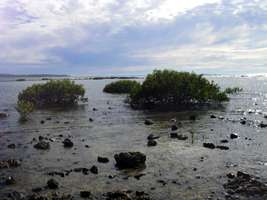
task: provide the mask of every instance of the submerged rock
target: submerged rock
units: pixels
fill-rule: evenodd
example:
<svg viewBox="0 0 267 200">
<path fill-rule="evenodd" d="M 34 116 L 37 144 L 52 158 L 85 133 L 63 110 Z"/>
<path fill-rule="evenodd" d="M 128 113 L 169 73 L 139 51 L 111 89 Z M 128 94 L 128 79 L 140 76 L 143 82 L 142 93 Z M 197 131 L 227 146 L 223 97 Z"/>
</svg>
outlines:
<svg viewBox="0 0 267 200">
<path fill-rule="evenodd" d="M 203 143 L 203 147 L 211 149 L 215 149 L 216 146 L 212 143 Z"/>
<path fill-rule="evenodd" d="M 73 147 L 74 144 L 73 143 L 70 139 L 66 138 L 68 139 L 66 139 L 63 141 L 64 147 L 69 148 Z"/>
<path fill-rule="evenodd" d="M 116 162 L 117 167 L 121 169 L 128 168 L 137 168 L 143 165 L 145 165 L 146 157 L 147 156 L 142 153 L 138 152 L 123 152 L 118 154 L 117 155 L 116 153 L 114 157 Z"/>
<path fill-rule="evenodd" d="M 16 145 L 14 144 L 9 144 L 7 147 L 11 149 L 15 149 L 16 147 Z"/>
<path fill-rule="evenodd" d="M 47 187 L 50 189 L 57 189 L 59 185 L 59 184 L 56 180 L 52 179 L 49 179 L 47 182 Z"/>
<path fill-rule="evenodd" d="M 233 139 L 234 139 L 238 138 L 238 134 L 234 133 L 232 133 L 231 135 L 230 133 L 230 138 Z"/>
<path fill-rule="evenodd" d="M 34 148 L 42 150 L 47 150 L 51 147 L 50 146 L 49 142 L 41 141 L 39 142 L 38 143 L 34 145 Z"/>
<path fill-rule="evenodd" d="M 149 119 L 146 119 L 144 123 L 146 125 L 151 125 L 155 123 L 151 120 Z"/>
<path fill-rule="evenodd" d="M 99 155 L 97 159 L 99 161 L 97 162 L 104 163 L 108 163 L 109 161 L 109 159 L 105 157 L 100 157 Z"/>
<path fill-rule="evenodd" d="M 157 144 L 157 143 L 154 139 L 150 139 L 149 141 L 148 139 L 147 146 L 151 147 L 152 146 L 156 146 Z"/>
<path fill-rule="evenodd" d="M 8 114 L 4 112 L 0 112 L 0 119 L 3 118 L 7 118 L 8 116 Z"/>
</svg>

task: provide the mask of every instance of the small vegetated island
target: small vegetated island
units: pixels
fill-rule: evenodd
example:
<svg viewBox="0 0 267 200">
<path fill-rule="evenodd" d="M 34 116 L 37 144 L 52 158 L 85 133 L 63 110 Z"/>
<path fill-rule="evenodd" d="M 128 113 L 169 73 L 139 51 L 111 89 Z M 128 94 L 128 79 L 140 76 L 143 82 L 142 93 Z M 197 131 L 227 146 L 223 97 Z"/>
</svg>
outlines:
<svg viewBox="0 0 267 200">
<path fill-rule="evenodd" d="M 107 91 L 111 93 L 118 93 L 118 90 L 129 94 L 129 102 L 133 108 L 146 108 L 173 107 L 181 107 L 206 104 L 219 103 L 230 100 L 229 99 L 225 91 L 221 91 L 219 86 L 212 81 L 208 80 L 202 76 L 194 73 L 184 72 L 179 72 L 171 70 L 154 70 L 153 73 L 149 74 L 141 85 L 138 83 L 132 84 L 119 81 L 110 84 L 105 87 L 104 91 Z M 105 88 L 113 88 L 108 90 Z"/>
<path fill-rule="evenodd" d="M 72 106 L 77 104 L 79 99 L 83 97 L 85 93 L 85 90 L 82 85 L 77 84 L 73 81 L 65 79 L 63 80 L 51 80 L 43 84 L 34 84 L 24 90 L 18 95 L 17 110 L 21 115 L 22 119 L 26 120 L 29 113 L 30 113 L 35 109 L 41 108 L 62 107 L 67 107 Z"/>
<path fill-rule="evenodd" d="M 131 92 L 135 87 L 139 87 L 140 85 L 141 84 L 134 80 L 118 80 L 120 81 L 113 82 L 109 84 L 108 84 L 104 87 L 103 91 L 107 93 L 122 94 L 127 94 L 131 93 Z"/>
</svg>

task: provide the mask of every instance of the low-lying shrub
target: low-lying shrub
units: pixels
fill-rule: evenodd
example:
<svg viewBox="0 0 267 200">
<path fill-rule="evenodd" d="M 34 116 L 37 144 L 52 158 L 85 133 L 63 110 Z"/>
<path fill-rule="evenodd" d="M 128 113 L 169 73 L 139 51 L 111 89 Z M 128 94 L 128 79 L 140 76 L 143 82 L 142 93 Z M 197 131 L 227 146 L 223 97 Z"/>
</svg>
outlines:
<svg viewBox="0 0 267 200">
<path fill-rule="evenodd" d="M 107 93 L 124 94 L 132 93 L 130 92 L 135 88 L 140 86 L 140 83 L 136 82 L 138 81 L 130 80 L 118 80 L 120 81 L 113 82 L 109 84 L 108 84 L 104 87 L 103 91 Z"/>
<path fill-rule="evenodd" d="M 35 84 L 27 88 L 20 93 L 19 92 L 18 99 L 18 103 L 21 102 L 27 102 L 31 103 L 37 108 L 41 108 L 59 106 L 69 106 L 74 105 L 78 102 L 79 98 L 84 96 L 85 91 L 82 85 L 75 84 L 75 82 L 74 81 L 66 80 L 51 80 L 43 84 Z"/>
<path fill-rule="evenodd" d="M 130 94 L 130 103 L 132 107 L 143 108 L 151 108 L 161 106 L 170 106 L 193 105 L 198 105 L 207 103 L 228 101 L 229 100 L 225 92 L 221 92 L 219 86 L 213 82 L 209 81 L 201 75 L 198 75 L 194 73 L 183 72 L 179 72 L 171 70 L 156 70 L 152 72 L 154 73 L 148 75 L 142 85 L 140 85 L 132 90 Z"/>
</svg>

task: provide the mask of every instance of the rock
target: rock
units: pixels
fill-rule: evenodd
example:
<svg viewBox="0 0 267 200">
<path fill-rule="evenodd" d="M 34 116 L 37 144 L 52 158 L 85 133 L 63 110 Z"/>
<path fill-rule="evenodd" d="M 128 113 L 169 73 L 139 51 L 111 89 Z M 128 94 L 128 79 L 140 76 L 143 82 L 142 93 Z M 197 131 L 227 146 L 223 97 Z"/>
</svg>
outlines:
<svg viewBox="0 0 267 200">
<path fill-rule="evenodd" d="M 260 128 L 266 128 L 267 127 L 267 123 L 261 122 L 259 125 Z"/>
<path fill-rule="evenodd" d="M 211 149 L 215 149 L 215 145 L 212 143 L 203 143 L 203 147 Z"/>
<path fill-rule="evenodd" d="M 12 185 L 16 183 L 15 179 L 11 176 L 10 176 L 6 178 L 5 183 L 7 185 Z"/>
<path fill-rule="evenodd" d="M 99 155 L 97 159 L 99 161 L 97 162 L 104 163 L 108 163 L 109 161 L 109 159 L 105 157 L 100 157 Z"/>
<path fill-rule="evenodd" d="M 74 144 L 73 143 L 70 139 L 67 138 L 63 141 L 64 147 L 69 148 L 73 147 Z"/>
<path fill-rule="evenodd" d="M 138 174 L 133 177 L 136 178 L 138 180 L 140 180 L 141 177 L 147 175 L 143 173 L 139 174 Z"/>
<path fill-rule="evenodd" d="M 25 200 L 25 195 L 23 193 L 15 191 L 14 191 L 10 193 L 9 192 L 8 196 L 10 199 L 11 200 Z"/>
<path fill-rule="evenodd" d="M 120 191 L 116 191 L 114 192 L 110 192 L 106 193 L 106 200 L 132 200 L 132 199 L 126 192 Z"/>
<path fill-rule="evenodd" d="M 189 118 L 189 120 L 194 121 L 196 120 L 196 116 L 194 115 L 190 115 Z"/>
<path fill-rule="evenodd" d="M 138 152 L 121 152 L 123 153 L 115 154 L 114 157 L 116 162 L 116 166 L 121 169 L 128 168 L 137 168 L 143 165 L 145 165 L 146 157 L 147 156 L 142 153 Z"/>
<path fill-rule="evenodd" d="M 4 160 L 0 161 L 0 169 L 7 168 L 17 167 L 21 165 L 21 162 L 17 160 L 11 159 L 9 160 Z"/>
<path fill-rule="evenodd" d="M 218 119 L 223 120 L 224 120 L 224 117 L 223 116 L 219 116 Z"/>
<path fill-rule="evenodd" d="M 91 173 L 96 174 L 98 174 L 98 169 L 94 164 L 90 169 Z"/>
<path fill-rule="evenodd" d="M 238 138 L 238 134 L 234 133 L 232 133 L 231 135 L 230 133 L 230 138 L 233 139 L 234 139 Z"/>
<path fill-rule="evenodd" d="M 47 118 L 45 119 L 49 121 L 53 119 L 51 117 L 47 117 Z"/>
<path fill-rule="evenodd" d="M 229 141 L 225 139 L 224 139 L 219 142 L 223 143 L 228 143 Z"/>
<path fill-rule="evenodd" d="M 44 137 L 42 136 L 40 136 L 38 137 L 39 141 L 45 140 L 44 139 Z"/>
<path fill-rule="evenodd" d="M 89 118 L 89 121 L 91 122 L 95 121 L 91 118 Z"/>
<path fill-rule="evenodd" d="M 147 145 L 147 146 L 151 147 L 152 146 L 156 146 L 157 144 L 157 142 L 155 140 L 151 139 L 152 140 L 148 140 Z"/>
<path fill-rule="evenodd" d="M 40 187 L 35 187 L 37 188 L 33 188 L 32 191 L 33 192 L 37 193 L 42 191 L 42 188 Z"/>
<path fill-rule="evenodd" d="M 231 179 L 235 178 L 235 175 L 232 173 L 228 173 L 227 176 L 230 180 Z"/>
<path fill-rule="evenodd" d="M 89 191 L 80 191 L 80 197 L 85 198 L 89 198 L 91 196 L 91 192 Z"/>
<path fill-rule="evenodd" d="M 176 125 L 172 125 L 171 128 L 172 131 L 174 131 L 178 130 L 178 127 Z"/>
<path fill-rule="evenodd" d="M 42 150 L 47 150 L 51 147 L 50 146 L 49 142 L 41 141 L 39 142 L 38 143 L 34 145 L 34 148 Z"/>
<path fill-rule="evenodd" d="M 148 140 L 152 140 L 160 138 L 159 136 L 155 136 L 152 134 L 150 134 L 147 138 Z"/>
<path fill-rule="evenodd" d="M 180 140 L 187 140 L 188 138 L 188 136 L 184 135 L 180 135 L 182 134 L 178 135 L 177 134 L 177 139 Z"/>
<path fill-rule="evenodd" d="M 211 116 L 210 114 L 210 118 L 214 119 L 217 118 L 216 116 L 212 114 Z"/>
<path fill-rule="evenodd" d="M 57 189 L 59 185 L 59 184 L 56 180 L 52 179 L 49 179 L 47 182 L 47 187 L 50 189 Z"/>
<path fill-rule="evenodd" d="M 215 147 L 219 149 L 222 150 L 229 150 L 229 147 L 225 146 L 224 146 L 219 145 Z"/>
<path fill-rule="evenodd" d="M 245 119 L 241 119 L 240 122 L 243 126 L 244 125 L 246 124 L 246 120 Z"/>
<path fill-rule="evenodd" d="M 94 108 L 93 107 L 93 111 L 98 111 L 98 109 Z"/>
<path fill-rule="evenodd" d="M 170 137 L 173 138 L 178 138 L 178 134 L 176 133 L 170 133 Z"/>
<path fill-rule="evenodd" d="M 41 120 L 40 123 L 43 124 L 46 122 L 43 120 Z"/>
<path fill-rule="evenodd" d="M 16 145 L 14 144 L 9 144 L 7 147 L 11 149 L 15 149 L 16 147 Z"/>
<path fill-rule="evenodd" d="M 155 123 L 151 120 L 149 119 L 146 119 L 144 123 L 146 125 L 151 125 Z"/>
<path fill-rule="evenodd" d="M 9 117 L 8 116 L 8 114 L 4 112 L 0 112 L 0 119 L 5 118 Z"/>
</svg>

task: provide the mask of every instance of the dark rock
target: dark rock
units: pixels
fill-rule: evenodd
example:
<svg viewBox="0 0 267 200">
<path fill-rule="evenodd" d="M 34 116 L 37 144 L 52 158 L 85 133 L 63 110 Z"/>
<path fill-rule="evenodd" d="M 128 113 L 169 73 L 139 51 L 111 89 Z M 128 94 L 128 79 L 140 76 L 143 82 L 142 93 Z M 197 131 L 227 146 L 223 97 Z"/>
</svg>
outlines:
<svg viewBox="0 0 267 200">
<path fill-rule="evenodd" d="M 219 142 L 223 143 L 228 143 L 229 141 L 225 139 L 224 139 Z"/>
<path fill-rule="evenodd" d="M 0 112 L 0 119 L 5 118 L 9 117 L 8 116 L 8 114 L 4 112 Z"/>
<path fill-rule="evenodd" d="M 99 109 L 93 108 L 93 111 L 97 111 Z"/>
<path fill-rule="evenodd" d="M 0 169 L 7 168 L 17 167 L 21 165 L 21 162 L 18 160 L 11 159 L 9 160 L 4 160 L 0 161 Z"/>
<path fill-rule="evenodd" d="M 216 116 L 212 114 L 211 116 L 210 114 L 210 118 L 214 119 L 217 118 Z"/>
<path fill-rule="evenodd" d="M 89 145 L 85 145 L 86 148 L 90 148 L 90 146 Z"/>
<path fill-rule="evenodd" d="M 32 191 L 33 192 L 38 193 L 36 192 L 41 192 L 42 190 L 42 188 L 40 187 L 35 187 L 37 188 L 33 188 Z"/>
<path fill-rule="evenodd" d="M 43 120 L 41 120 L 40 123 L 43 124 L 46 122 Z"/>
<path fill-rule="evenodd" d="M 243 126 L 244 125 L 246 124 L 246 120 L 245 119 L 241 119 L 240 122 Z"/>
<path fill-rule="evenodd" d="M 91 122 L 95 121 L 91 118 L 89 118 L 89 121 Z"/>
<path fill-rule="evenodd" d="M 141 166 L 145 165 L 146 157 L 147 156 L 142 153 L 138 152 L 123 152 L 118 154 L 117 155 L 116 153 L 114 157 L 116 162 L 117 167 L 121 169 L 126 168 L 137 168 Z"/>
<path fill-rule="evenodd" d="M 235 175 L 232 173 L 228 173 L 227 176 L 230 180 L 231 179 L 235 178 Z"/>
<path fill-rule="evenodd" d="M 230 138 L 233 139 L 239 138 L 237 137 L 239 136 L 235 133 L 231 133 L 233 134 L 230 134 Z"/>
<path fill-rule="evenodd" d="M 190 117 L 189 115 L 189 120 L 194 121 L 196 120 L 196 116 L 195 115 L 191 115 Z"/>
<path fill-rule="evenodd" d="M 43 150 L 47 150 L 51 147 L 50 146 L 49 142 L 41 141 L 34 145 L 34 148 Z"/>
<path fill-rule="evenodd" d="M 85 175 L 88 175 L 89 169 L 85 168 L 76 168 L 72 171 L 77 172 L 81 172 Z"/>
<path fill-rule="evenodd" d="M 70 124 L 70 122 L 69 121 L 65 121 L 64 124 Z"/>
<path fill-rule="evenodd" d="M 89 198 L 91 196 L 91 192 L 89 191 L 80 191 L 80 197 L 85 198 Z"/>
<path fill-rule="evenodd" d="M 152 140 L 148 140 L 147 145 L 147 146 L 151 147 L 152 146 L 156 146 L 157 144 L 157 142 L 155 140 L 151 139 Z"/>
<path fill-rule="evenodd" d="M 211 149 L 215 149 L 215 145 L 212 143 L 203 143 L 203 147 Z"/>
<path fill-rule="evenodd" d="M 152 140 L 160 138 L 159 136 L 155 136 L 152 134 L 150 134 L 147 138 L 148 140 Z"/>
<path fill-rule="evenodd" d="M 62 177 L 64 177 L 66 175 L 62 172 L 48 172 L 50 173 L 46 173 L 50 176 L 57 176 L 55 175 Z"/>
<path fill-rule="evenodd" d="M 14 191 L 10 193 L 9 192 L 8 196 L 10 199 L 11 200 L 25 200 L 25 195 L 23 193 L 15 191 Z"/>
<path fill-rule="evenodd" d="M 187 140 L 188 138 L 188 136 L 184 135 L 180 135 L 182 134 L 178 135 L 177 134 L 177 139 L 180 140 Z"/>
<path fill-rule="evenodd" d="M 229 150 L 229 147 L 225 146 L 224 146 L 219 145 L 215 147 L 219 149 L 222 150 Z"/>
<path fill-rule="evenodd" d="M 260 128 L 266 128 L 267 127 L 267 123 L 261 122 L 259 125 Z"/>
<path fill-rule="evenodd" d="M 178 130 L 178 127 L 176 125 L 172 125 L 171 128 L 172 131 L 174 131 Z"/>
<path fill-rule="evenodd" d="M 146 119 L 144 123 L 146 125 L 151 125 L 155 123 L 151 120 L 149 119 Z"/>
<path fill-rule="evenodd" d="M 16 183 L 15 179 L 11 176 L 7 177 L 5 181 L 6 185 L 12 185 Z"/>
<path fill-rule="evenodd" d="M 57 189 L 59 185 L 59 184 L 56 180 L 52 179 L 49 179 L 47 182 L 47 187 L 50 189 Z"/>
<path fill-rule="evenodd" d="M 140 173 L 142 174 L 138 174 L 133 177 L 136 178 L 138 181 L 142 176 L 146 176 L 145 175 L 144 173 Z"/>
<path fill-rule="evenodd" d="M 109 159 L 105 157 L 100 157 L 100 156 L 97 158 L 98 162 L 103 163 L 108 163 L 109 161 Z"/>
<path fill-rule="evenodd" d="M 45 140 L 44 139 L 44 137 L 42 136 L 40 136 L 38 137 L 39 141 Z"/>
<path fill-rule="evenodd" d="M 98 174 L 98 169 L 95 165 L 90 168 L 91 173 L 96 174 Z"/>
<path fill-rule="evenodd" d="M 170 137 L 173 138 L 178 138 L 178 134 L 176 133 L 170 133 Z"/>
<path fill-rule="evenodd" d="M 110 192 L 106 193 L 106 200 L 132 200 L 132 199 L 126 192 L 120 191 L 116 191 L 114 192 Z"/>
<path fill-rule="evenodd" d="M 67 138 L 63 141 L 64 147 L 69 148 L 73 147 L 74 144 L 73 143 L 70 139 Z"/>
<path fill-rule="evenodd" d="M 15 149 L 16 147 L 16 145 L 14 144 L 9 144 L 7 147 L 11 149 Z"/>
<path fill-rule="evenodd" d="M 49 121 L 53 119 L 51 117 L 47 117 L 47 118 L 45 119 Z"/>
</svg>

